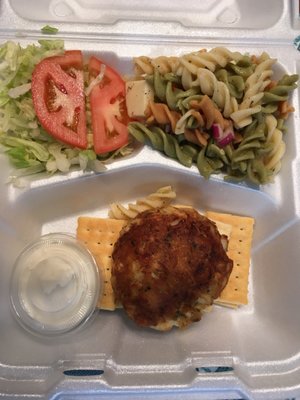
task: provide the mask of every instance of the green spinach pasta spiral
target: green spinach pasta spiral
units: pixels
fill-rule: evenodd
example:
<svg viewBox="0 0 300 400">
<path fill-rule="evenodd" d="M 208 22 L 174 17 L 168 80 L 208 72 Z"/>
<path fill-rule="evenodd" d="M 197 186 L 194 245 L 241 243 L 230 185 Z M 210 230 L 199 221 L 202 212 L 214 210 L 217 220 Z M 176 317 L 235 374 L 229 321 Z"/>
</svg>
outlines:
<svg viewBox="0 0 300 400">
<path fill-rule="evenodd" d="M 152 85 L 156 99 L 167 104 L 170 110 L 179 110 L 183 101 L 188 98 L 199 94 L 199 90 L 197 88 L 193 88 L 186 90 L 180 87 L 180 79 L 175 79 L 176 75 L 170 73 L 163 76 L 157 69 L 154 69 L 153 75 L 149 75 L 145 77 L 146 81 Z"/>
<path fill-rule="evenodd" d="M 236 97 L 234 98 L 241 99 L 243 96 L 245 87 L 245 83 L 243 77 L 237 74 L 233 74 L 228 71 L 225 69 L 219 69 L 215 74 L 217 79 L 220 81 L 225 83 L 229 90 L 231 96 Z"/>
<path fill-rule="evenodd" d="M 171 158 L 176 159 L 183 165 L 187 167 L 191 167 L 193 160 L 193 156 L 191 155 L 189 150 L 185 151 L 185 148 L 179 144 L 175 136 L 168 134 L 158 127 L 148 128 L 141 123 L 137 122 L 129 123 L 128 129 L 130 134 L 138 141 L 142 143 L 149 143 L 155 149 L 162 152 Z"/>
<path fill-rule="evenodd" d="M 249 56 L 244 56 L 241 58 L 236 62 L 231 61 L 227 64 L 226 69 L 233 72 L 235 76 L 239 76 L 244 80 L 246 80 L 253 72 L 255 68 L 255 67 Z"/>
<path fill-rule="evenodd" d="M 264 97 L 263 95 L 262 103 L 264 106 L 269 104 L 271 103 L 277 105 L 278 102 L 287 100 L 290 92 L 296 88 L 297 86 L 296 81 L 297 83 L 298 77 L 299 78 L 297 74 L 293 74 L 295 75 L 285 75 L 278 81 L 276 86 L 271 89 L 264 92 Z"/>
</svg>

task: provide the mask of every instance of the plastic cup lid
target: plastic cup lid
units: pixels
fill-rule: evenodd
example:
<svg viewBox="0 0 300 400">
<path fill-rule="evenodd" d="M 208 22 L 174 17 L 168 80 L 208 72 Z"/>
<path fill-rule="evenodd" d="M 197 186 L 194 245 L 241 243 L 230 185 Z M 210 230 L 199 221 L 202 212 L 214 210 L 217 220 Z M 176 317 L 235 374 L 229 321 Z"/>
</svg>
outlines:
<svg viewBox="0 0 300 400">
<path fill-rule="evenodd" d="M 56 335 L 72 331 L 85 324 L 94 312 L 102 286 L 97 265 L 91 253 L 78 241 L 69 234 L 53 233 L 42 237 L 25 248 L 16 260 L 11 282 L 11 303 L 15 314 L 18 320 L 24 327 L 33 332 L 46 335 Z"/>
</svg>

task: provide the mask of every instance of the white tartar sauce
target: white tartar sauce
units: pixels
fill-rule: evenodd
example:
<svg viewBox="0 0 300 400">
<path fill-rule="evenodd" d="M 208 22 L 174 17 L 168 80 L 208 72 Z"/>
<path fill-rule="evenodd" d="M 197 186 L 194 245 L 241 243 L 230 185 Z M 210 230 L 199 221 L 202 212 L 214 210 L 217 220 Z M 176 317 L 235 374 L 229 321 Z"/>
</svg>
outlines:
<svg viewBox="0 0 300 400">
<path fill-rule="evenodd" d="M 39 333 L 52 334 L 68 332 L 78 327 L 90 317 L 94 310 L 99 296 L 100 284 L 100 279 L 97 266 L 91 254 L 74 238 L 65 234 L 50 234 L 41 237 L 38 241 L 25 248 L 17 260 L 12 279 L 11 294 L 12 305 L 20 322 L 29 329 Z"/>
</svg>

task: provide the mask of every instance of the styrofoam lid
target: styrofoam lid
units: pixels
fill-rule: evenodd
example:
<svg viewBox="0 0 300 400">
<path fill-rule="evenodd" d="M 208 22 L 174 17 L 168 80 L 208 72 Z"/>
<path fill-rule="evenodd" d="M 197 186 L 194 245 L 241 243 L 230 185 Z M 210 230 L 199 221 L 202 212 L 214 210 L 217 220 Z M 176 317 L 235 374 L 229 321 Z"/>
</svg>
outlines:
<svg viewBox="0 0 300 400">
<path fill-rule="evenodd" d="M 152 1 L 144 0 L 133 0 L 129 2 L 122 0 L 46 0 L 37 2 L 33 0 L 24 1 L 16 0 L 4 0 L 1 2 L 2 10 L 0 17 L 0 36 L 4 37 L 13 36 L 41 36 L 41 29 L 44 25 L 49 24 L 58 28 L 60 36 L 65 39 L 77 37 L 82 38 L 95 38 L 99 40 L 101 35 L 109 35 L 127 37 L 131 40 L 139 35 L 155 37 L 161 39 L 165 37 L 179 37 L 183 40 L 187 38 L 194 40 L 198 38 L 230 38 L 234 40 L 241 38 L 249 39 L 256 38 L 265 41 L 288 39 L 294 38 L 295 34 L 294 29 L 299 29 L 299 10 L 295 3 L 278 0 L 252 1 L 244 0 L 208 0 L 204 1 L 188 0 L 183 3 L 181 0 Z"/>
</svg>

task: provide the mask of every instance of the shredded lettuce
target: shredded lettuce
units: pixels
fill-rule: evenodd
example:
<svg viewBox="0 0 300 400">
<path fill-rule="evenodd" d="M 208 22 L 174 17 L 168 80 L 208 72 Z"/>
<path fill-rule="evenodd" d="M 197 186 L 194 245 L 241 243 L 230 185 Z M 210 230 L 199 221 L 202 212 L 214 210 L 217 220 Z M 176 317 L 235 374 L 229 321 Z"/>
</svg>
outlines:
<svg viewBox="0 0 300 400">
<path fill-rule="evenodd" d="M 55 41 L 55 46 L 49 50 L 48 46 L 40 45 L 31 45 L 24 48 L 14 42 L 10 41 L 3 44 L 0 48 L 0 143 L 6 148 L 6 152 L 12 163 L 18 170 L 18 176 L 39 172 L 45 169 L 45 164 L 49 157 L 49 153 L 42 139 L 45 133 L 41 134 L 41 137 L 39 141 L 40 134 L 43 130 L 39 125 L 33 107 L 31 96 L 31 75 L 35 64 L 45 57 L 63 52 L 63 42 L 59 41 Z"/>
<path fill-rule="evenodd" d="M 53 27 L 49 25 L 45 25 L 41 30 L 42 33 L 45 34 L 54 34 L 58 33 L 58 28 Z"/>
<path fill-rule="evenodd" d="M 106 68 L 105 64 L 101 64 L 100 71 L 98 75 L 90 82 L 88 87 L 85 90 L 85 95 L 88 96 L 89 96 L 94 87 L 100 83 L 103 79 L 105 74 L 105 70 Z"/>
<path fill-rule="evenodd" d="M 38 163 L 46 162 L 49 157 L 49 152 L 44 146 L 39 143 L 32 140 L 28 140 L 15 137 L 5 137 L 3 141 L 4 145 L 10 148 L 7 152 L 13 159 L 15 165 L 24 162 L 28 164 L 27 166 L 34 165 Z"/>
<path fill-rule="evenodd" d="M 26 83 L 28 84 L 23 84 L 19 86 L 9 89 L 8 93 L 9 97 L 13 98 L 17 98 L 28 92 L 30 89 L 31 91 L 31 83 Z"/>
<path fill-rule="evenodd" d="M 93 171 L 97 173 L 106 171 L 106 167 L 103 163 L 103 162 L 98 159 L 94 151 L 92 150 L 84 150 L 86 151 L 82 151 L 79 155 L 79 161 L 82 168 L 83 169 L 88 169 Z"/>
<path fill-rule="evenodd" d="M 130 145 L 126 145 L 124 146 L 111 152 L 105 153 L 98 156 L 98 159 L 106 163 L 110 162 L 119 157 L 125 157 L 131 154 L 134 150 Z"/>
</svg>

